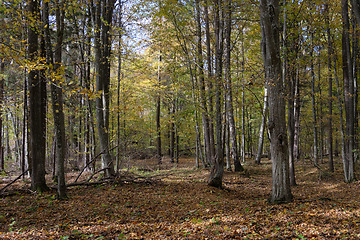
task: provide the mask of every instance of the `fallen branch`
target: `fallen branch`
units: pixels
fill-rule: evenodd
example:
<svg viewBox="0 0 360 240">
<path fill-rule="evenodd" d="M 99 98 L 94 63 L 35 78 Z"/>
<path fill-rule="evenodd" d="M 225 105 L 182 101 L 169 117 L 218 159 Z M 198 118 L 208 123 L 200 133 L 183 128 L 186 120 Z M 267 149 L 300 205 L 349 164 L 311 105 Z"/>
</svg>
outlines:
<svg viewBox="0 0 360 240">
<path fill-rule="evenodd" d="M 67 184 L 66 187 L 82 186 L 89 186 L 98 185 L 106 183 L 107 183 L 111 180 L 102 180 L 104 181 L 92 182 L 80 182 Z"/>
<path fill-rule="evenodd" d="M 104 171 L 111 168 L 107 167 L 102 169 L 101 169 L 93 173 L 87 180 L 88 183 L 92 178 L 93 176 L 100 172 Z"/>
<path fill-rule="evenodd" d="M 94 157 L 93 158 L 92 160 L 85 165 L 75 180 L 74 183 L 76 183 L 79 178 L 87 167 L 92 163 L 107 150 L 103 150 L 103 151 L 99 153 L 99 154 Z M 116 146 L 112 148 L 108 151 L 111 151 L 119 146 Z"/>
<path fill-rule="evenodd" d="M 1 189 L 0 188 L 0 193 L 3 193 L 3 191 L 18 180 L 25 174 L 27 173 L 29 169 L 26 170 L 20 175 L 15 179 Z"/>
</svg>

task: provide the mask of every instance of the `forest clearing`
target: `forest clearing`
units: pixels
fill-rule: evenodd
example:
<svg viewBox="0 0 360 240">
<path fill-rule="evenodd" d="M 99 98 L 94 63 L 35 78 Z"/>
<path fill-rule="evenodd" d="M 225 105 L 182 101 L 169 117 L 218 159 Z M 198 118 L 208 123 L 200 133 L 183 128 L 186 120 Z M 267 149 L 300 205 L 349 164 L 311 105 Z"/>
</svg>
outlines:
<svg viewBox="0 0 360 240">
<path fill-rule="evenodd" d="M 292 239 L 325 239 L 360 238 L 358 165 L 360 160 L 360 0 L 322 1 L 234 0 L 0 0 L 0 239 Z"/>
<path fill-rule="evenodd" d="M 309 162 L 298 164 L 296 169 L 298 186 L 291 188 L 294 198 L 293 202 L 285 204 L 270 204 L 268 200 L 271 188 L 271 163 L 266 159 L 262 165 L 253 164 L 252 161 L 244 165 L 246 171 L 241 173 L 226 172 L 224 176 L 224 189 L 213 188 L 207 185 L 208 170 L 194 168 L 194 159 L 181 159 L 178 168 L 164 160 L 161 170 L 157 170 L 156 161 L 139 160 L 127 171 L 123 172 L 123 181 L 91 186 L 77 186 L 68 188 L 69 199 L 62 201 L 56 200 L 56 190 L 39 194 L 25 190 L 30 186 L 21 181 L 13 187 L 24 189 L 11 196 L 0 198 L 0 239 L 7 239 L 356 239 L 360 238 L 360 204 L 358 200 L 360 196 L 359 182 L 344 184 L 341 164 L 335 164 L 335 173 L 321 172 Z M 72 182 L 78 173 L 67 174 L 67 182 Z M 5 186 L 5 181 L 1 181 L 0 187 Z M 132 182 L 138 177 L 137 183 Z"/>
</svg>

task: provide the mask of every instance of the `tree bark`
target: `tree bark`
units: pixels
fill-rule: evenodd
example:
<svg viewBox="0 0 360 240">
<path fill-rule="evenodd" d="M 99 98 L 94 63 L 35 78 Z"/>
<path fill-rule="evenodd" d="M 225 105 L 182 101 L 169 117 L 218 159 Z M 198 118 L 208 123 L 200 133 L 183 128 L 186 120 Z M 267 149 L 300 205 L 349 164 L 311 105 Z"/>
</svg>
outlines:
<svg viewBox="0 0 360 240">
<path fill-rule="evenodd" d="M 156 141 L 157 145 L 156 146 L 157 152 L 158 164 L 161 164 L 162 162 L 162 152 L 161 133 L 161 124 L 160 122 L 161 106 L 160 86 L 161 82 L 161 75 L 160 71 L 161 71 L 160 65 L 162 61 L 162 58 L 161 51 L 159 51 L 159 58 L 158 75 L 158 79 L 159 91 L 156 98 Z"/>
<path fill-rule="evenodd" d="M 328 112 L 329 116 L 328 129 L 328 143 L 329 159 L 328 163 L 330 172 L 334 172 L 333 150 L 333 131 L 332 122 L 333 106 L 332 102 L 333 102 L 332 96 L 333 97 L 332 93 L 333 89 L 333 81 L 332 70 L 333 72 L 332 65 L 332 57 L 333 53 L 331 36 L 331 32 L 329 22 L 329 3 L 328 1 L 325 5 L 325 21 L 327 36 L 328 61 L 328 70 L 329 74 L 328 79 L 328 89 L 329 87 L 328 96 Z"/>
<path fill-rule="evenodd" d="M 56 43 L 54 51 L 54 59 L 52 55 L 53 53 L 49 25 L 49 3 L 45 2 L 43 7 L 45 38 L 47 62 L 50 68 L 53 66 L 53 71 L 55 78 L 51 80 L 51 93 L 55 132 L 56 142 L 55 154 L 56 156 L 56 174 L 58 187 L 57 190 L 57 199 L 63 199 L 67 198 L 66 192 L 65 171 L 64 165 L 65 161 L 66 146 L 65 131 L 65 120 L 63 108 L 63 97 L 61 85 L 61 80 L 62 76 L 58 74 L 61 73 L 62 52 L 62 48 L 64 29 L 64 19 L 65 15 L 64 2 L 60 0 L 55 2 L 56 22 Z"/>
<path fill-rule="evenodd" d="M 266 120 L 267 116 L 268 106 L 268 92 L 266 87 L 264 90 L 264 101 L 263 106 L 261 126 L 260 125 L 259 135 L 258 148 L 256 157 L 255 162 L 256 164 L 260 164 L 261 162 L 261 156 L 263 151 L 263 147 L 265 131 Z"/>
<path fill-rule="evenodd" d="M 205 22 L 206 52 L 207 63 L 208 79 L 207 84 L 208 82 L 208 96 L 209 116 L 210 114 L 209 121 L 209 130 L 210 152 L 210 166 L 214 165 L 215 159 L 215 142 L 213 120 L 214 115 L 213 106 L 213 83 L 214 79 L 212 67 L 213 65 L 212 59 L 213 59 L 211 47 L 210 23 L 209 16 L 208 4 L 208 0 L 205 0 L 204 7 Z"/>
<path fill-rule="evenodd" d="M 115 1 L 113 0 L 102 0 L 96 3 L 95 24 L 95 48 L 96 82 L 96 90 L 99 95 L 96 99 L 96 108 L 97 124 L 101 151 L 104 152 L 102 156 L 102 168 L 107 168 L 104 172 L 106 177 L 110 177 L 114 175 L 114 166 L 109 148 L 109 104 L 110 94 L 109 90 L 110 84 L 110 67 L 111 45 L 111 40 L 110 29 L 112 25 L 112 18 Z"/>
<path fill-rule="evenodd" d="M 31 176 L 31 188 L 36 191 L 42 192 L 48 190 L 45 179 L 46 139 L 46 83 L 44 79 L 40 78 L 39 70 L 35 69 L 30 69 L 28 74 L 29 86 L 29 97 L 30 119 L 30 131 L 31 139 L 30 139 L 32 167 Z M 38 1 L 36 0 L 32 0 L 28 2 L 28 9 L 29 17 L 31 17 L 30 25 L 28 29 L 28 52 L 29 60 L 34 63 L 37 62 L 39 41 L 38 42 L 39 32 L 37 24 L 40 20 Z"/>
<path fill-rule="evenodd" d="M 345 156 L 343 164 L 344 166 L 344 172 L 345 182 L 351 182 L 355 180 L 354 169 L 354 158 L 353 154 L 354 144 L 354 79 L 353 74 L 351 53 L 350 46 L 350 25 L 348 13 L 348 0 L 341 0 L 342 12 L 343 28 L 342 41 L 343 71 L 344 91 L 345 115 L 346 119 L 345 138 Z"/>
<path fill-rule="evenodd" d="M 201 16 L 200 7 L 200 1 L 196 0 L 196 13 L 197 35 L 197 62 L 199 78 L 200 95 L 202 111 L 202 117 L 203 131 L 204 139 L 205 157 L 205 161 L 206 165 L 210 166 L 212 161 L 211 149 L 210 132 L 209 120 L 208 109 L 206 98 L 206 90 L 205 83 L 204 68 L 202 48 L 202 38 L 201 23 L 200 14 Z"/>
<path fill-rule="evenodd" d="M 282 79 L 279 36 L 279 0 L 260 0 L 260 19 L 263 37 L 263 55 L 267 87 L 269 92 L 269 128 L 271 141 L 270 144 L 272 164 L 272 191 L 270 201 L 273 202 L 288 202 L 292 200 L 289 176 L 288 146 L 285 116 L 285 104 L 283 84 Z"/>
<path fill-rule="evenodd" d="M 222 0 L 216 0 L 214 8 L 215 14 L 215 28 L 214 26 L 215 33 L 215 72 L 216 76 L 215 97 L 215 117 L 216 139 L 216 148 L 215 163 L 212 168 L 208 182 L 209 185 L 220 188 L 222 187 L 222 182 L 224 170 L 223 142 L 222 131 L 222 125 L 221 96 L 223 83 L 222 80 L 222 64 L 223 42 L 223 31 L 220 16 L 220 11 L 222 8 Z"/>
<path fill-rule="evenodd" d="M 5 64 L 4 59 L 1 59 L 0 62 L 0 107 L 1 105 L 0 112 L 0 174 L 5 170 L 4 167 L 4 159 L 3 148 L 4 150 L 3 143 L 3 120 L 2 115 L 3 103 L 4 95 L 3 97 L 4 89 L 4 80 L 3 75 L 5 68 Z M 24 153 L 23 151 L 23 155 L 24 157 Z M 25 119 L 25 116 L 24 117 Z"/>
<path fill-rule="evenodd" d="M 225 39 L 226 43 L 225 64 L 226 100 L 226 115 L 229 128 L 229 132 L 228 132 L 230 139 L 231 153 L 233 160 L 235 172 L 242 171 L 244 170 L 241 164 L 238 150 L 237 137 L 236 129 L 234 117 L 233 102 L 232 92 L 231 69 L 231 25 L 232 19 L 231 15 L 232 11 L 232 0 L 226 0 L 224 4 L 225 4 Z"/>
<path fill-rule="evenodd" d="M 316 109 L 315 90 L 315 79 L 314 64 L 313 51 L 314 53 L 313 38 L 313 33 L 311 33 L 311 42 L 310 59 L 311 79 L 312 102 L 312 106 L 313 124 L 313 162 L 316 166 L 318 163 L 318 146 L 317 127 L 317 120 Z"/>
</svg>

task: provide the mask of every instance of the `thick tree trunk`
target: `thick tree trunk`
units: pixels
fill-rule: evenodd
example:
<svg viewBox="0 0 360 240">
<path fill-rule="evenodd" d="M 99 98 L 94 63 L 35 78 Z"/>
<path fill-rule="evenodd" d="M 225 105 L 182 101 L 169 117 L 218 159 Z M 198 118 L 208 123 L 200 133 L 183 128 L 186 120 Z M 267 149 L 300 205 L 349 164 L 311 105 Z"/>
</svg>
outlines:
<svg viewBox="0 0 360 240">
<path fill-rule="evenodd" d="M 110 94 L 109 90 L 110 84 L 110 67 L 111 45 L 110 29 L 112 24 L 112 18 L 115 1 L 113 0 L 102 0 L 96 3 L 96 10 L 95 21 L 96 25 L 95 34 L 95 46 L 96 78 L 96 89 L 100 96 L 96 98 L 96 106 L 97 126 L 98 128 L 101 152 L 103 152 L 102 159 L 102 168 L 107 169 L 104 171 L 106 177 L 110 177 L 114 175 L 114 166 L 111 154 L 109 150 L 109 104 Z"/>
<path fill-rule="evenodd" d="M 48 190 L 45 179 L 46 139 L 46 84 L 45 80 L 40 78 L 39 70 L 34 69 L 29 71 L 28 79 L 29 81 L 29 102 L 30 112 L 31 156 L 32 163 L 31 182 L 31 189 L 41 192 Z M 37 61 L 38 43 L 39 31 L 35 24 L 39 21 L 39 9 L 37 0 L 32 0 L 28 2 L 28 11 L 32 21 L 31 22 L 32 27 L 28 27 L 28 55 L 31 62 Z"/>
<path fill-rule="evenodd" d="M 216 139 L 216 153 L 215 164 L 212 168 L 208 182 L 210 186 L 221 188 L 224 170 L 223 142 L 222 131 L 222 126 L 221 95 L 223 87 L 222 74 L 222 64 L 223 42 L 223 31 L 220 16 L 220 12 L 222 5 L 222 0 L 216 0 L 214 8 L 215 14 L 215 70 L 216 74 L 215 99 L 215 117 Z"/>
<path fill-rule="evenodd" d="M 345 105 L 346 126 L 345 133 L 345 156 L 343 164 L 344 164 L 344 172 L 345 182 L 351 182 L 355 180 L 354 171 L 354 152 L 353 154 L 354 144 L 354 83 L 351 54 L 350 45 L 350 25 L 348 13 L 348 0 L 341 0 L 342 12 L 343 26 L 342 45 L 343 67 L 344 93 Z"/>
<path fill-rule="evenodd" d="M 273 202 L 288 202 L 292 200 L 289 176 L 288 146 L 285 116 L 285 104 L 283 84 L 282 80 L 279 35 L 279 4 L 278 0 L 260 0 L 260 15 L 263 38 L 263 54 L 265 70 L 265 74 L 267 81 L 267 86 L 269 93 L 269 128 L 271 141 L 270 144 L 272 163 L 272 191 L 270 201 Z"/>
</svg>

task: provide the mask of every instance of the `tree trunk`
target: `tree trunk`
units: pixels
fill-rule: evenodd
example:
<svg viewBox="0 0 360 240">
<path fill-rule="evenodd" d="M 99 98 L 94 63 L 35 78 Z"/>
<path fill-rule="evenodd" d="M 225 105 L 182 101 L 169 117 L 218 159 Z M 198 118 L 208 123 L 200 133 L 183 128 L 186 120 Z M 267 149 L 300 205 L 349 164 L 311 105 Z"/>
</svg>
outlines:
<svg viewBox="0 0 360 240">
<path fill-rule="evenodd" d="M 28 79 L 29 81 L 29 102 L 30 112 L 31 156 L 32 163 L 31 182 L 31 188 L 36 191 L 42 192 L 48 189 L 45 179 L 46 139 L 46 84 L 45 80 L 40 78 L 39 70 L 33 69 L 29 71 Z M 34 26 L 28 28 L 28 52 L 29 60 L 35 64 L 37 60 L 39 30 L 35 23 L 40 21 L 38 1 L 36 0 L 31 0 L 28 4 L 29 17 L 31 17 L 31 24 L 29 24 Z"/>
<path fill-rule="evenodd" d="M 202 49 L 202 35 L 201 31 L 200 6 L 200 1 L 196 0 L 196 13 L 197 35 L 197 63 L 199 74 L 199 79 L 200 95 L 202 111 L 202 116 L 203 132 L 204 138 L 205 158 L 205 162 L 207 166 L 211 165 L 212 159 L 211 151 L 210 134 L 209 117 L 208 113 L 208 109 L 206 99 L 206 91 L 205 84 L 204 67 Z"/>
<path fill-rule="evenodd" d="M 54 75 L 57 76 L 52 80 L 51 89 L 51 94 L 53 111 L 56 142 L 55 154 L 56 156 L 56 173 L 58 188 L 57 195 L 58 199 L 63 199 L 67 198 L 66 193 L 65 170 L 64 166 L 66 149 L 65 128 L 65 121 L 63 107 L 63 98 L 61 84 L 61 80 L 62 76 L 58 76 L 61 67 L 62 57 L 62 46 L 64 30 L 64 16 L 65 18 L 64 2 L 60 1 L 56 1 L 56 44 L 54 52 L 54 62 L 53 60 L 52 51 L 53 53 L 50 35 L 49 22 L 49 3 L 45 2 L 43 7 L 44 19 L 44 24 L 47 54 L 47 61 L 50 66 L 53 66 Z"/>
<path fill-rule="evenodd" d="M 333 53 L 331 36 L 331 32 L 329 24 L 329 3 L 327 2 L 325 6 L 325 22 L 327 34 L 328 54 L 328 70 L 329 74 L 328 79 L 328 112 L 329 116 L 328 129 L 328 138 L 329 160 L 329 170 L 330 172 L 334 172 L 333 150 L 333 137 L 332 120 L 333 108 L 332 104 L 333 100 L 332 99 L 333 83 L 332 70 L 333 72 L 332 65 L 332 57 Z"/>
<path fill-rule="evenodd" d="M 95 37 L 95 50 L 96 80 L 96 89 L 100 96 L 96 97 L 96 108 L 97 124 L 99 135 L 100 145 L 100 149 L 103 153 L 102 158 L 102 168 L 107 168 L 104 172 L 106 177 L 110 177 L 114 175 L 114 166 L 111 154 L 109 150 L 109 104 L 110 94 L 109 90 L 110 84 L 110 67 L 111 45 L 110 29 L 112 24 L 112 18 L 115 1 L 113 0 L 102 0 L 96 3 L 95 24 L 96 22 Z"/>
<path fill-rule="evenodd" d="M 161 81 L 161 75 L 160 70 L 161 72 L 160 66 L 162 59 L 161 51 L 159 51 L 159 57 L 158 76 L 158 83 L 159 87 L 158 91 L 159 91 L 156 98 L 156 139 L 156 144 L 158 164 L 161 164 L 162 162 L 162 153 L 161 134 L 161 125 L 160 121 L 161 107 L 160 87 Z"/>
<path fill-rule="evenodd" d="M 272 192 L 270 200 L 272 202 L 288 202 L 292 200 L 292 197 L 289 178 L 288 148 L 285 115 L 285 104 L 283 84 L 282 80 L 279 35 L 279 4 L 278 0 L 260 0 L 260 17 L 263 39 L 263 56 L 267 86 L 269 93 L 269 122 L 268 126 L 271 140 L 270 144 L 272 163 Z"/>
<path fill-rule="evenodd" d="M 318 165 L 318 146 L 317 127 L 317 117 L 316 113 L 315 88 L 315 80 L 314 61 L 313 54 L 314 50 L 313 41 L 313 33 L 311 33 L 311 44 L 310 59 L 311 79 L 312 102 L 313 125 L 313 163 L 316 165 Z"/>
<path fill-rule="evenodd" d="M 231 150 L 231 154 L 233 158 L 235 172 L 242 171 L 243 169 L 242 164 L 241 166 L 240 159 L 238 149 L 236 128 L 235 123 L 234 117 L 233 102 L 232 92 L 231 69 L 231 22 L 232 4 L 232 0 L 226 0 L 224 10 L 225 8 L 225 39 L 226 43 L 225 64 L 225 71 L 226 93 L 226 115 L 229 128 L 229 132 L 228 133 L 230 138 Z"/>
<path fill-rule="evenodd" d="M 0 107 L 1 105 L 0 112 L 0 174 L 5 170 L 4 167 L 4 159 L 3 148 L 4 150 L 3 143 L 3 125 L 2 110 L 4 95 L 3 97 L 4 89 L 4 80 L 3 75 L 5 68 L 5 64 L 4 59 L 1 59 L 0 62 Z M 24 153 L 23 151 L 23 155 L 24 157 Z M 25 116 L 24 117 L 25 119 Z"/>
<path fill-rule="evenodd" d="M 222 9 L 221 0 L 216 0 L 214 8 L 215 14 L 215 72 L 216 76 L 215 109 L 215 116 L 216 138 L 216 153 L 215 164 L 212 168 L 208 182 L 209 185 L 220 188 L 222 187 L 222 182 L 224 170 L 224 163 L 222 135 L 222 126 L 221 95 L 223 83 L 222 80 L 222 69 L 223 31 L 220 16 L 220 9 Z"/>
<path fill-rule="evenodd" d="M 262 114 L 262 119 L 260 128 L 259 132 L 259 136 L 258 147 L 257 153 L 255 161 L 256 164 L 260 164 L 261 162 L 261 156 L 263 151 L 263 147 L 265 131 L 266 120 L 267 116 L 268 106 L 268 97 L 267 88 L 265 88 L 264 91 L 264 102 Z"/>
<path fill-rule="evenodd" d="M 345 151 L 344 168 L 344 172 L 345 182 L 351 182 L 355 180 L 354 171 L 354 159 L 353 155 L 354 143 L 354 81 L 353 74 L 351 53 L 350 46 L 350 25 L 348 13 L 348 0 L 341 0 L 342 12 L 343 26 L 342 45 L 343 67 L 344 95 L 345 103 L 346 128 L 345 131 Z"/>
<path fill-rule="evenodd" d="M 214 115 L 213 108 L 213 80 L 214 80 L 212 67 L 213 65 L 212 60 L 213 58 L 211 48 L 210 22 L 209 18 L 208 7 L 208 0 L 205 0 L 204 7 L 205 21 L 205 25 L 206 47 L 207 58 L 208 84 L 208 102 L 209 110 L 208 110 L 210 115 L 209 120 L 209 136 L 210 148 L 209 146 L 210 154 L 210 166 L 214 165 L 215 159 L 215 145 L 213 119 Z"/>
</svg>

